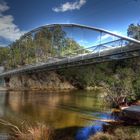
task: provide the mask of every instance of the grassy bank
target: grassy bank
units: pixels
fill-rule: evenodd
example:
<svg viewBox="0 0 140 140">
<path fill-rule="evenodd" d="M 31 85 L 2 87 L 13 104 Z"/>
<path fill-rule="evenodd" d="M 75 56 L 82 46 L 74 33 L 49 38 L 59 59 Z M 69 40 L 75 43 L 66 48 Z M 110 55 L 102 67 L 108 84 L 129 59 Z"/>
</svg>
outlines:
<svg viewBox="0 0 140 140">
<path fill-rule="evenodd" d="M 121 127 L 113 128 L 112 128 L 106 132 L 100 132 L 95 135 L 90 137 L 89 140 L 139 140 L 140 138 L 140 127 L 136 126 L 119 126 Z"/>
</svg>

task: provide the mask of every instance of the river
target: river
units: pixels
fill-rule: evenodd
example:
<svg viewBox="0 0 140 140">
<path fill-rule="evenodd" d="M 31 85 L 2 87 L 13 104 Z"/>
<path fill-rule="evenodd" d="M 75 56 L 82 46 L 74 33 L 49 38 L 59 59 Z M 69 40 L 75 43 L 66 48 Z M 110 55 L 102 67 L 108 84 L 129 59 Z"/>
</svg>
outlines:
<svg viewBox="0 0 140 140">
<path fill-rule="evenodd" d="M 91 118 L 99 119 L 105 116 L 111 112 L 111 109 L 105 105 L 102 94 L 98 91 L 74 91 L 69 93 L 65 92 L 58 93 L 54 92 L 48 93 L 50 92 L 42 91 L 38 92 L 20 91 L 16 91 L 2 92 L 1 90 L 0 95 L 0 117 L 5 119 L 6 120 L 16 124 L 23 122 L 33 123 L 35 122 L 44 123 L 48 126 L 52 127 L 55 129 L 64 129 L 77 128 L 76 131 L 77 140 L 79 136 L 80 137 L 81 137 L 85 140 L 86 140 L 88 136 L 93 130 L 90 129 L 94 126 L 95 126 L 95 122 L 90 120 L 92 119 Z M 0 128 L 1 132 L 3 132 L 3 128 L 1 125 Z M 85 136 L 80 136 L 82 135 L 87 135 Z"/>
</svg>

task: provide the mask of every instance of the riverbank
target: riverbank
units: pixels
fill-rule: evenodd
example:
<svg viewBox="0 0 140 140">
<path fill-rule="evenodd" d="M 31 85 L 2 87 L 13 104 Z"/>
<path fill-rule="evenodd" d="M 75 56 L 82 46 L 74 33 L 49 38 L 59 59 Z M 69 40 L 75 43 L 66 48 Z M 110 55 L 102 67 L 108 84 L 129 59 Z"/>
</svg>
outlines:
<svg viewBox="0 0 140 140">
<path fill-rule="evenodd" d="M 9 137 L 10 138 L 17 140 L 29 140 L 33 139 L 34 140 L 36 139 L 41 140 L 41 139 L 46 140 L 105 140 L 139 140 L 140 132 L 140 126 L 136 125 L 117 125 L 111 125 L 113 124 L 110 125 L 106 123 L 99 123 L 100 120 L 97 120 L 97 122 L 95 121 L 93 126 L 83 127 L 71 127 L 55 129 L 40 123 L 34 123 L 33 125 L 29 124 L 28 125 L 24 123 L 22 126 L 22 130 L 20 125 L 20 127 L 18 127 L 8 122 L 8 126 L 12 128 Z M 106 116 L 107 118 L 107 113 L 104 117 Z M 1 124 L 1 120 L 0 118 L 0 122 Z"/>
<path fill-rule="evenodd" d="M 62 77 L 58 74 L 55 72 L 42 72 L 40 73 L 30 74 L 26 74 L 9 77 L 7 81 L 6 79 L 6 84 L 8 89 L 11 90 L 40 90 L 57 91 L 68 90 L 66 91 L 70 90 L 73 90 L 77 88 L 75 87 L 68 81 L 63 77 Z"/>
<path fill-rule="evenodd" d="M 132 103 L 132 105 L 131 106 L 123 107 L 122 106 L 121 110 L 115 111 L 112 115 L 116 118 L 117 122 L 118 123 L 111 122 L 111 123 L 106 120 L 104 121 L 108 123 L 104 125 L 104 128 L 102 132 L 99 132 L 89 138 L 89 140 L 104 140 L 102 139 L 111 140 L 139 140 L 140 138 L 140 125 L 139 127 L 140 121 L 140 106 L 139 101 L 136 102 Z M 105 120 L 100 120 L 103 121 Z"/>
<path fill-rule="evenodd" d="M 129 100 L 135 100 L 139 98 L 140 97 L 139 92 L 140 94 L 140 74 L 139 76 L 140 67 L 139 63 L 140 61 L 140 57 L 136 58 L 117 61 L 116 61 L 100 63 L 101 64 L 96 64 L 84 67 L 82 67 L 70 68 L 57 71 L 52 71 L 48 72 L 46 71 L 42 72 L 18 75 L 14 75 L 10 77 L 6 77 L 5 80 L 7 88 L 11 90 L 42 90 L 57 91 L 78 89 L 87 90 L 92 90 L 100 88 L 104 89 L 101 91 L 106 94 L 110 92 L 114 99 L 118 97 L 122 98 L 127 96 L 128 101 Z"/>
<path fill-rule="evenodd" d="M 140 138 L 140 127 L 138 126 L 115 126 L 117 127 L 113 126 L 115 127 L 111 127 L 105 132 L 100 132 L 95 135 L 92 136 L 88 139 L 91 140 L 139 140 Z"/>
<path fill-rule="evenodd" d="M 8 76 L 5 81 L 6 89 L 10 91 L 44 91 L 46 90 L 50 92 L 59 92 L 64 91 L 69 92 L 73 90 L 78 90 L 80 89 L 89 91 L 96 90 L 102 90 L 103 92 L 103 87 L 99 86 L 94 86 L 96 85 L 90 86 L 85 86 L 84 88 L 80 87 L 74 82 L 66 78 L 65 76 L 58 72 L 53 71 L 49 72 L 45 72 L 30 74 L 14 75 L 8 78 Z"/>
</svg>

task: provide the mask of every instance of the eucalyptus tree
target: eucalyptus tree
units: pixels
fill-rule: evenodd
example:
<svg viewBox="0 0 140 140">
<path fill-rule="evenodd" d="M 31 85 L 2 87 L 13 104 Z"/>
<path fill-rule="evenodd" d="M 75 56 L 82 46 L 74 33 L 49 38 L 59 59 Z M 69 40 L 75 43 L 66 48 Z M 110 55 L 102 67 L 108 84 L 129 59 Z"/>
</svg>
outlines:
<svg viewBox="0 0 140 140">
<path fill-rule="evenodd" d="M 59 56 L 61 56 L 62 48 L 64 47 L 65 39 L 66 34 L 64 30 L 63 32 L 63 28 L 59 25 L 55 26 L 52 28 L 52 32 L 53 36 L 52 34 L 53 38 L 52 40 L 53 46 L 53 51 L 54 55 L 61 57 Z"/>
<path fill-rule="evenodd" d="M 45 28 L 43 28 L 35 33 L 34 40 L 34 41 L 36 48 L 36 56 L 39 60 L 44 61 L 46 61 L 49 55 L 50 57 L 51 53 L 51 40 L 52 36 L 50 31 L 48 30 L 50 29 L 43 27 Z"/>
</svg>

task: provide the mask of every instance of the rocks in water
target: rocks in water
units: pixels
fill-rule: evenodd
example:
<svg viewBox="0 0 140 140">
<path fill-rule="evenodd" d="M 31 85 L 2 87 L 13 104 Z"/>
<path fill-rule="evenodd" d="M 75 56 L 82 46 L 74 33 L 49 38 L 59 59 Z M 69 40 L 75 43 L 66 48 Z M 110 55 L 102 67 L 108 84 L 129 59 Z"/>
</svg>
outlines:
<svg viewBox="0 0 140 140">
<path fill-rule="evenodd" d="M 124 120 L 129 123 L 140 124 L 140 106 L 134 105 L 131 106 L 123 108 L 122 109 L 120 117 Z"/>
</svg>

